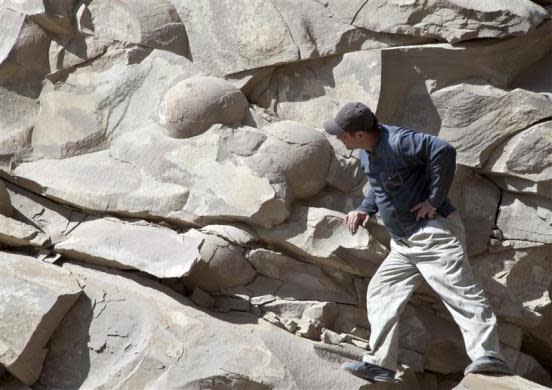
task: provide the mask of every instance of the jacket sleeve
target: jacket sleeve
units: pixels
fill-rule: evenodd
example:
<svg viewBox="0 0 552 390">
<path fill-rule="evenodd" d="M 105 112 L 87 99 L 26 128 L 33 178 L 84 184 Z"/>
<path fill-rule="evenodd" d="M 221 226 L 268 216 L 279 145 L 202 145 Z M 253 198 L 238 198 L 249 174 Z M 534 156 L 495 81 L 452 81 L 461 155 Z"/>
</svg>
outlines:
<svg viewBox="0 0 552 390">
<path fill-rule="evenodd" d="M 365 212 L 370 216 L 371 216 L 377 213 L 378 209 L 378 208 L 375 201 L 375 193 L 373 189 L 370 189 L 364 200 L 363 200 L 361 204 L 356 210 Z"/>
<path fill-rule="evenodd" d="M 428 201 L 433 208 L 438 208 L 443 203 L 447 196 L 454 177 L 456 165 L 456 151 L 453 146 L 440 138 L 423 133 L 414 131 L 407 131 L 400 136 L 397 145 L 398 151 L 403 158 L 410 164 L 423 165 L 429 169 L 431 176 Z"/>
</svg>

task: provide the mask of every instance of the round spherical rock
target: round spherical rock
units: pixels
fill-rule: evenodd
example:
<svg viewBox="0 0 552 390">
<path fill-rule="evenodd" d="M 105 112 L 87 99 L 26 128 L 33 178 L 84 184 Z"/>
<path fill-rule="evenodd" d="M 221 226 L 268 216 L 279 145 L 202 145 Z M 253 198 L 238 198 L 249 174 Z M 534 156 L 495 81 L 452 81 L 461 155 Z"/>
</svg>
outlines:
<svg viewBox="0 0 552 390">
<path fill-rule="evenodd" d="M 302 199 L 315 195 L 325 187 L 326 179 L 332 159 L 332 148 L 330 144 L 321 132 L 293 121 L 281 121 L 269 126 L 264 129 L 268 136 L 256 155 L 255 169 L 261 174 L 273 178 L 283 177 L 287 179 L 288 188 L 295 198 Z"/>
<path fill-rule="evenodd" d="M 248 108 L 248 101 L 241 91 L 225 80 L 206 76 L 194 76 L 176 84 L 167 91 L 161 102 L 159 113 L 159 119 L 167 135 L 176 138 L 186 138 L 201 134 L 215 123 L 227 124 L 244 121 Z"/>
</svg>

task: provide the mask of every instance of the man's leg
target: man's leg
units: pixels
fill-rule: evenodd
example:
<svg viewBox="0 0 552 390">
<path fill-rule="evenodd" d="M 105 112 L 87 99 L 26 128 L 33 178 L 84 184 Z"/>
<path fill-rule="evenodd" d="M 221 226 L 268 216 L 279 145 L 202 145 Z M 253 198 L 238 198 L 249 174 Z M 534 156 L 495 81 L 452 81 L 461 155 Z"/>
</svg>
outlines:
<svg viewBox="0 0 552 390">
<path fill-rule="evenodd" d="M 399 334 L 398 325 L 400 315 L 409 298 L 423 279 L 415 265 L 409 262 L 401 253 L 403 245 L 392 240 L 390 253 L 380 266 L 370 281 L 367 292 L 367 309 L 368 319 L 371 327 L 370 342 L 370 350 L 365 353 L 362 361 L 394 371 L 397 369 L 397 363 L 399 348 Z"/>
<path fill-rule="evenodd" d="M 455 321 L 461 329 L 467 352 L 472 361 L 484 357 L 491 357 L 503 360 L 499 344 L 496 318 L 488 302 L 482 289 L 475 280 L 465 250 L 465 235 L 463 225 L 457 212 L 445 218 L 441 217 L 428 222 L 427 226 L 411 236 L 408 241 L 413 243 L 413 250 L 409 257 L 416 265 L 425 279 L 431 287 L 441 298 Z"/>
</svg>

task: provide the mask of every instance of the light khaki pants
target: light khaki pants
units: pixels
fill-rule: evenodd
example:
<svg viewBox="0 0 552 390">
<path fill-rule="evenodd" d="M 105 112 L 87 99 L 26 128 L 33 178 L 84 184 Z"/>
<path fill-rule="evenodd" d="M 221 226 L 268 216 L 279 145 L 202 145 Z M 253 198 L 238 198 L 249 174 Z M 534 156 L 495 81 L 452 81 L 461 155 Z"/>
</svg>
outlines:
<svg viewBox="0 0 552 390">
<path fill-rule="evenodd" d="M 462 332 L 468 356 L 473 360 L 483 356 L 491 356 L 503 359 L 499 345 L 496 318 L 490 307 L 482 289 L 475 282 L 465 249 L 465 237 L 464 226 L 457 211 L 446 217 L 439 216 L 406 239 L 399 241 L 391 240 L 391 251 L 369 283 L 367 294 L 367 305 L 368 319 L 371 325 L 370 350 L 365 353 L 363 361 L 393 370 L 397 370 L 399 346 L 399 316 L 408 300 L 423 278 L 440 297 Z"/>
</svg>

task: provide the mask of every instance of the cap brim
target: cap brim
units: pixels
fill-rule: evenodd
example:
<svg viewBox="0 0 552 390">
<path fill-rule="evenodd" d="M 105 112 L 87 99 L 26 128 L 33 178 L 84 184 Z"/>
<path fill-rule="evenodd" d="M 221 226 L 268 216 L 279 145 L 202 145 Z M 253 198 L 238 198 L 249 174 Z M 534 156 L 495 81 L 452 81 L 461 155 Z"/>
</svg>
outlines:
<svg viewBox="0 0 552 390">
<path fill-rule="evenodd" d="M 327 121 L 323 125 L 325 130 L 328 134 L 336 136 L 344 132 L 345 132 L 345 130 L 338 126 L 334 119 L 331 119 Z"/>
</svg>

